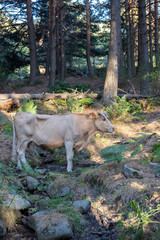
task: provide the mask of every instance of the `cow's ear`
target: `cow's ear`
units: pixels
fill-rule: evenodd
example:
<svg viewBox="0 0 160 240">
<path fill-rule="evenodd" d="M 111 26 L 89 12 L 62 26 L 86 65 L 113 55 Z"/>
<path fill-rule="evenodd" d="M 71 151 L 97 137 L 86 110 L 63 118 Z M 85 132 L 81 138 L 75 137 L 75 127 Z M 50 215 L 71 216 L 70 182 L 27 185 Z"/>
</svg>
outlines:
<svg viewBox="0 0 160 240">
<path fill-rule="evenodd" d="M 97 118 L 96 114 L 92 112 L 92 113 L 89 114 L 89 118 L 93 119 Z"/>
</svg>

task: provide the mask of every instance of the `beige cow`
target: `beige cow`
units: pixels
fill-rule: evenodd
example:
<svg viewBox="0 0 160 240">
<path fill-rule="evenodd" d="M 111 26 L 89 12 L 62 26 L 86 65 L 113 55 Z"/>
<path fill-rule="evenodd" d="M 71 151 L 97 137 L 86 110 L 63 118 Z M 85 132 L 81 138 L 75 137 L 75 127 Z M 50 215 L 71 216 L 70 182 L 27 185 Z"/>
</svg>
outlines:
<svg viewBox="0 0 160 240">
<path fill-rule="evenodd" d="M 65 146 L 66 150 L 67 166 L 67 171 L 71 173 L 73 165 L 72 163 L 73 155 L 73 149 L 80 151 L 88 145 L 90 140 L 92 136 L 98 133 L 103 133 L 107 132 L 111 133 L 115 130 L 113 126 L 108 119 L 107 114 L 98 112 L 98 114 L 93 113 L 87 114 L 81 114 L 73 113 L 63 114 L 47 115 L 35 114 L 24 112 L 17 112 L 13 124 L 13 137 L 12 160 L 15 161 L 17 157 L 18 164 L 18 168 L 22 169 L 22 164 L 27 165 L 25 157 L 25 151 L 28 145 L 34 142 L 38 146 L 44 149 L 51 149 L 60 147 Z"/>
</svg>

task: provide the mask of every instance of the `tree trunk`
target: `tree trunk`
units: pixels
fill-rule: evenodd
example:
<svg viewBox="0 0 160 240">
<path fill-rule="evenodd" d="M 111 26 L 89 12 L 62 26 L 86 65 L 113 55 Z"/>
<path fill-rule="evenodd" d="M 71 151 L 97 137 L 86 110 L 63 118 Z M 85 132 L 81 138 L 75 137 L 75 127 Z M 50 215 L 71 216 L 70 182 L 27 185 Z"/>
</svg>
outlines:
<svg viewBox="0 0 160 240">
<path fill-rule="evenodd" d="M 87 39 L 86 54 L 87 61 L 88 71 L 89 75 L 92 76 L 93 74 L 93 70 L 91 65 L 90 56 L 90 46 L 91 42 L 90 35 L 91 34 L 90 27 L 90 17 L 89 4 L 89 0 L 86 0 L 86 17 L 87 25 L 86 23 L 87 35 Z"/>
<path fill-rule="evenodd" d="M 148 94 L 150 90 L 149 82 L 149 78 L 146 76 L 149 71 L 149 64 L 148 45 L 148 36 L 146 18 L 146 9 L 145 0 L 138 0 L 138 17 L 139 15 L 138 24 L 138 72 L 141 74 L 143 74 L 143 79 L 141 83 L 141 93 L 146 94 Z"/>
<path fill-rule="evenodd" d="M 56 72 L 59 80 L 60 82 L 61 74 L 60 76 L 61 72 L 61 64 L 60 60 L 61 62 L 60 57 L 60 0 L 57 0 L 57 4 L 56 9 L 57 14 L 56 29 Z"/>
<path fill-rule="evenodd" d="M 129 7 L 128 0 L 125 0 L 126 17 L 126 31 L 127 47 L 127 64 L 128 76 L 130 79 L 132 75 L 131 72 L 131 56 L 130 52 L 131 48 L 131 41 L 130 37 L 131 37 L 129 29 L 130 23 L 130 11 Z"/>
<path fill-rule="evenodd" d="M 119 33 L 120 29 L 119 28 L 121 19 L 120 16 L 120 0 L 112 0 L 111 3 L 111 24 L 110 41 L 109 52 L 107 70 L 106 77 L 104 87 L 103 99 L 107 105 L 111 103 L 111 99 L 113 101 L 115 96 L 117 96 L 118 83 L 119 71 L 119 62 L 120 42 L 121 42 Z"/>
<path fill-rule="evenodd" d="M 155 0 L 155 49 L 156 63 L 156 67 L 158 67 L 159 63 L 159 35 L 158 30 L 159 26 L 158 25 L 159 21 L 158 14 L 158 0 Z"/>
<path fill-rule="evenodd" d="M 50 53 L 49 76 L 49 81 L 48 88 L 49 88 L 55 85 L 55 80 L 56 64 L 56 39 L 55 22 L 55 0 L 49 0 L 49 24 L 50 28 L 49 29 L 50 39 L 50 43 L 49 50 L 50 48 Z"/>
<path fill-rule="evenodd" d="M 26 2 L 27 6 L 27 19 L 28 27 L 29 41 L 30 57 L 30 84 L 34 85 L 36 80 L 37 64 L 38 66 L 37 61 L 36 51 L 35 34 L 33 20 L 32 9 L 32 5 L 31 0 L 27 0 Z"/>
<path fill-rule="evenodd" d="M 151 0 L 148 1 L 149 7 L 149 45 L 150 53 L 149 51 L 150 65 L 150 69 L 154 68 L 153 67 L 153 58 L 152 60 L 153 56 L 153 52 L 152 41 L 152 17 L 151 4 Z"/>
<path fill-rule="evenodd" d="M 65 66 L 65 59 L 64 44 L 64 9 L 63 11 L 64 5 L 63 0 L 60 0 L 60 48 L 61 64 L 60 79 L 60 81 L 64 82 L 64 78 Z"/>
<path fill-rule="evenodd" d="M 129 18 L 130 16 L 129 20 L 130 22 L 129 27 L 129 31 L 131 42 L 130 46 L 131 46 L 130 50 L 131 60 L 131 66 L 132 76 L 134 76 L 136 72 L 135 65 L 135 55 L 134 57 L 135 49 L 135 32 L 136 32 L 134 24 L 134 19 L 133 8 L 133 4 L 132 0 L 129 0 Z"/>
</svg>

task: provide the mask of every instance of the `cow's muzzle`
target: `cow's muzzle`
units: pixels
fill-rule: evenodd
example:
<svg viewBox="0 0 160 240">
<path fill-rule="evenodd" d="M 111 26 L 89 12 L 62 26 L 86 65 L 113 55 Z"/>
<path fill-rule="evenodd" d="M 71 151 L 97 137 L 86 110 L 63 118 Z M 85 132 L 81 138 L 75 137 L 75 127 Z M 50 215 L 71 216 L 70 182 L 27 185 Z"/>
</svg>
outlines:
<svg viewBox="0 0 160 240">
<path fill-rule="evenodd" d="M 111 133 L 115 130 L 113 126 L 112 128 L 109 129 L 108 132 Z"/>
</svg>

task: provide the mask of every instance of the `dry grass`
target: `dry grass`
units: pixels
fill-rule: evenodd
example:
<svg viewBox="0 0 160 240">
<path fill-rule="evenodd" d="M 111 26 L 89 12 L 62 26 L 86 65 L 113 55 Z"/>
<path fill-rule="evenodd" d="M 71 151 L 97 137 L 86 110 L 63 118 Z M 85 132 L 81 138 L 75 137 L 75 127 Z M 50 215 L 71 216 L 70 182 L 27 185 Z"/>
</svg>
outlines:
<svg viewBox="0 0 160 240">
<path fill-rule="evenodd" d="M 4 222 L 6 227 L 9 230 L 7 231 L 11 231 L 15 230 L 17 221 L 20 219 L 20 212 L 18 211 L 16 211 L 7 207 L 3 206 L 0 211 L 0 214 Z"/>
</svg>

